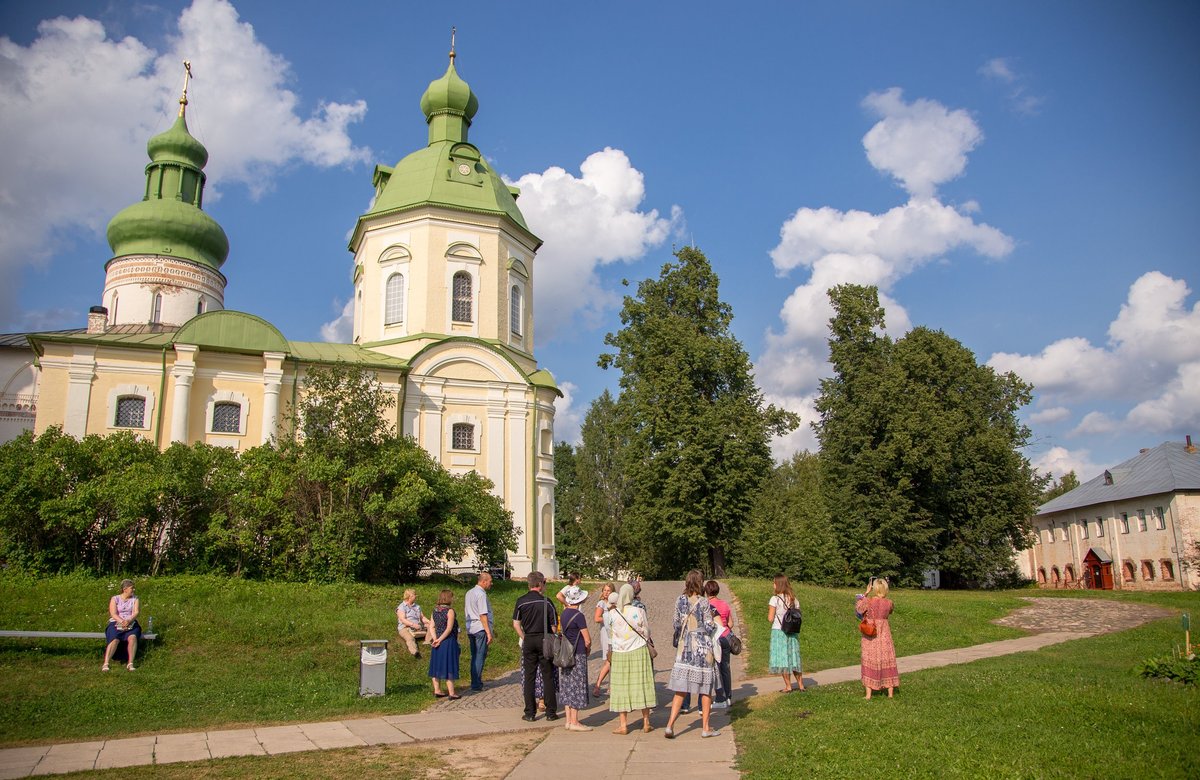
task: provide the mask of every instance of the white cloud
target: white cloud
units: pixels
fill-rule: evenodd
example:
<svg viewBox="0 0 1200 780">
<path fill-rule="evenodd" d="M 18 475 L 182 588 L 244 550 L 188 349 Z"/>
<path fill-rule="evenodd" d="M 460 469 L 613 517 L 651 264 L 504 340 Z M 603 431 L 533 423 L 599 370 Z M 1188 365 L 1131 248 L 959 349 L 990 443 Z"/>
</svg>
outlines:
<svg viewBox="0 0 1200 780">
<path fill-rule="evenodd" d="M 902 90 L 894 87 L 883 92 L 870 93 L 862 104 L 883 118 L 864 135 L 863 143 L 870 161 L 875 168 L 893 175 L 915 198 L 933 197 L 937 185 L 958 177 L 963 173 L 967 160 L 966 155 L 982 141 L 983 135 L 977 124 L 964 109 L 949 110 L 937 101 L 922 99 L 907 104 L 903 99 Z"/>
<path fill-rule="evenodd" d="M 1029 421 L 1034 424 L 1051 424 L 1067 420 L 1070 416 L 1070 410 L 1065 407 L 1058 406 L 1040 410 L 1029 415 Z"/>
<path fill-rule="evenodd" d="M 1038 113 L 1045 99 L 1030 93 L 1027 84 L 1028 79 L 1022 74 L 1018 73 L 1011 62 L 1006 58 L 993 58 L 980 67 L 978 72 L 987 79 L 998 83 L 1007 88 L 1007 98 L 1012 109 L 1021 114 L 1030 115 Z"/>
<path fill-rule="evenodd" d="M 802 422 L 795 430 L 785 435 L 774 438 L 771 443 L 772 454 L 776 462 L 782 462 L 794 454 L 802 451 L 817 452 L 820 447 L 812 424 L 820 418 L 815 408 L 816 394 L 810 394 L 789 396 L 783 395 L 765 394 L 764 399 L 767 403 L 790 410 L 800 416 Z"/>
<path fill-rule="evenodd" d="M 1118 423 L 1105 413 L 1094 411 L 1086 414 L 1077 426 L 1068 433 L 1069 436 L 1081 436 L 1112 433 L 1118 429 Z"/>
<path fill-rule="evenodd" d="M 350 342 L 353 337 L 354 300 L 352 298 L 343 305 L 339 316 L 323 324 L 320 329 L 321 339 L 326 342 L 346 344 Z M 339 303 L 335 300 L 334 304 L 335 308 Z"/>
<path fill-rule="evenodd" d="M 828 322 L 833 313 L 826 291 L 839 284 L 875 285 L 879 290 L 888 334 L 898 338 L 912 327 L 906 310 L 889 294 L 894 285 L 923 266 L 954 251 L 968 250 L 989 258 L 1001 258 L 1013 251 L 1014 241 L 998 229 L 973 219 L 980 205 L 972 199 L 957 209 L 934 198 L 934 185 L 959 175 L 965 169 L 966 155 L 983 137 L 966 111 L 948 109 L 931 99 L 905 103 L 898 88 L 870 95 L 864 103 L 885 117 L 862 139 L 869 160 L 877 169 L 894 174 L 912 193 L 909 201 L 880 214 L 826 207 L 798 209 L 781 227 L 779 244 L 770 252 L 775 269 L 782 275 L 798 268 L 811 269 L 807 281 L 795 288 L 780 310 L 782 329 L 767 331 L 767 347 L 756 363 L 756 373 L 766 396 L 812 421 L 812 404 L 820 379 L 832 373 L 827 361 Z M 774 443 L 777 457 L 817 446 L 810 430 L 801 430 Z"/>
<path fill-rule="evenodd" d="M 98 233 L 120 207 L 136 201 L 142 189 L 146 141 L 174 121 L 184 58 L 192 62 L 195 79 L 190 90 L 189 128 L 209 148 L 211 163 L 206 170 L 211 187 L 236 180 L 261 193 L 282 166 L 298 162 L 328 167 L 367 159 L 367 150 L 353 146 L 346 129 L 365 114 L 365 103 L 323 103 L 306 119 L 299 114 L 299 97 L 284 86 L 291 78 L 288 62 L 258 41 L 250 24 L 240 21 L 233 6 L 223 0 L 195 0 L 181 15 L 167 51 L 158 52 L 133 37 L 111 40 L 100 22 L 82 17 L 48 19 L 39 25 L 37 38 L 26 47 L 0 36 L 0 163 L 0 290 L 14 291 L 13 275 L 23 265 L 45 262 L 76 229 Z M 11 298 L 0 301 L 0 311 L 17 311 Z"/>
<path fill-rule="evenodd" d="M 1086 449 L 1072 450 L 1059 446 L 1055 446 L 1031 459 L 1031 464 L 1039 473 L 1052 475 L 1055 479 L 1059 479 L 1066 474 L 1073 471 L 1081 483 L 1090 480 L 1103 470 L 1103 466 L 1092 463 L 1090 451 Z"/>
<path fill-rule="evenodd" d="M 569 381 L 562 381 L 558 386 L 563 395 L 555 399 L 554 438 L 556 442 L 565 441 L 577 447 L 581 442 L 581 425 L 583 420 L 584 412 L 574 405 L 575 394 L 579 387 Z"/>
<path fill-rule="evenodd" d="M 521 189 L 519 204 L 529 227 L 545 241 L 536 261 L 535 309 L 537 320 L 536 338 L 540 344 L 550 340 L 580 317 L 585 325 L 594 326 L 605 311 L 615 306 L 620 299 L 614 291 L 603 289 L 596 275 L 597 267 L 620 261 L 629 262 L 642 258 L 651 248 L 661 245 L 682 223 L 682 211 L 674 205 L 669 218 L 661 217 L 657 210 L 639 211 L 645 192 L 643 175 L 620 149 L 605 148 L 583 160 L 578 177 L 556 165 L 541 173 L 527 173 L 513 183 Z"/>
<path fill-rule="evenodd" d="M 1055 340 L 1036 355 L 995 353 L 987 363 L 999 371 L 1013 371 L 1030 383 L 1044 402 L 1062 401 L 1078 407 L 1102 400 L 1123 401 L 1134 405 L 1121 421 L 1107 414 L 1089 413 L 1071 433 L 1078 435 L 1128 428 L 1175 434 L 1200 421 L 1200 397 L 1196 380 L 1200 375 L 1200 303 L 1187 307 L 1188 284 L 1153 270 L 1139 277 L 1131 286 L 1125 303 L 1108 329 L 1108 345 L 1099 348 L 1081 336 Z"/>
<path fill-rule="evenodd" d="M 1005 58 L 993 58 L 980 67 L 979 72 L 985 76 L 1005 83 L 1010 84 L 1016 80 L 1016 76 Z"/>
</svg>

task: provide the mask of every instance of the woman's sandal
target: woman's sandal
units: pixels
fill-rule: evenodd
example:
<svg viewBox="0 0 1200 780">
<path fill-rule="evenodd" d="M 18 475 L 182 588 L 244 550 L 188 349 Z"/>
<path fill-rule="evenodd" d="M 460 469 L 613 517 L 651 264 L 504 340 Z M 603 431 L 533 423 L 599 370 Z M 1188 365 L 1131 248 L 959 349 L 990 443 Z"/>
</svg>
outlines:
<svg viewBox="0 0 1200 780">
<path fill-rule="evenodd" d="M 437 698 L 445 698 L 449 695 L 445 693 L 435 692 L 433 695 Z"/>
<path fill-rule="evenodd" d="M 131 662 L 126 665 L 127 670 L 130 671 L 134 671 L 136 670 L 132 662 Z"/>
<path fill-rule="evenodd" d="M 676 735 L 672 729 L 668 727 L 663 734 L 666 739 L 674 739 Z"/>
<path fill-rule="evenodd" d="M 109 664 L 106 663 L 102 665 L 101 670 L 103 672 L 109 672 L 110 668 Z"/>
<path fill-rule="evenodd" d="M 702 731 L 701 736 L 703 738 L 707 738 L 719 736 L 721 733 L 718 729 L 714 729 L 710 731 Z"/>
<path fill-rule="evenodd" d="M 446 697 L 450 700 L 460 700 L 463 696 L 455 694 L 451 694 Z"/>
</svg>

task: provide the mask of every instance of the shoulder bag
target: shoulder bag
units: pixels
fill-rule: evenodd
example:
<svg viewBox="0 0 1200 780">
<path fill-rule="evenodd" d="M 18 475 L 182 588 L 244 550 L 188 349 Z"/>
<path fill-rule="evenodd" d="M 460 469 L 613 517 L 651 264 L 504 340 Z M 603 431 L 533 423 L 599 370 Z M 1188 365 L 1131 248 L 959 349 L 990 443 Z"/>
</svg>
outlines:
<svg viewBox="0 0 1200 780">
<path fill-rule="evenodd" d="M 657 657 L 657 651 L 652 641 L 642 633 L 627 620 L 619 608 L 616 613 L 635 633 L 645 641 L 649 651 L 650 656 L 652 660 Z"/>
<path fill-rule="evenodd" d="M 791 635 L 799 633 L 802 625 L 802 613 L 797 603 L 793 600 L 790 605 L 786 605 L 780 622 L 782 631 L 786 634 Z M 779 603 L 784 604 L 782 597 Z"/>
<path fill-rule="evenodd" d="M 550 660 L 554 665 L 559 666 L 560 646 L 568 644 L 560 634 L 556 633 L 554 625 L 547 626 L 549 601 L 543 597 L 543 616 L 542 625 L 548 629 L 543 636 L 542 645 L 542 655 Z M 575 663 L 572 649 L 571 654 L 571 664 Z"/>
<path fill-rule="evenodd" d="M 562 632 L 561 616 L 559 624 L 559 634 L 553 638 L 557 639 L 551 658 L 553 665 L 561 669 L 568 669 L 573 668 L 576 662 L 574 642 L 569 641 Z"/>
<path fill-rule="evenodd" d="M 860 633 L 865 637 L 870 638 L 875 636 L 877 632 L 877 628 L 874 623 L 871 622 L 865 610 L 859 625 Z M 869 610 L 869 605 L 865 608 Z"/>
</svg>

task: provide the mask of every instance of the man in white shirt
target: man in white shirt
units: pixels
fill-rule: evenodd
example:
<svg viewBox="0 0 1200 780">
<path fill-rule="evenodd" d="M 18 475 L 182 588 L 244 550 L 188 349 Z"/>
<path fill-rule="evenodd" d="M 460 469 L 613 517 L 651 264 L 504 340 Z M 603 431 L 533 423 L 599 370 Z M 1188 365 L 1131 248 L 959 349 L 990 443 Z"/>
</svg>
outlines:
<svg viewBox="0 0 1200 780">
<path fill-rule="evenodd" d="M 489 646 L 493 640 L 493 626 L 492 615 L 487 593 L 492 585 L 492 576 L 487 572 L 480 572 L 477 585 L 467 592 L 465 599 L 466 631 L 470 641 L 471 667 L 471 690 L 477 692 L 483 690 L 483 668 Z"/>
</svg>

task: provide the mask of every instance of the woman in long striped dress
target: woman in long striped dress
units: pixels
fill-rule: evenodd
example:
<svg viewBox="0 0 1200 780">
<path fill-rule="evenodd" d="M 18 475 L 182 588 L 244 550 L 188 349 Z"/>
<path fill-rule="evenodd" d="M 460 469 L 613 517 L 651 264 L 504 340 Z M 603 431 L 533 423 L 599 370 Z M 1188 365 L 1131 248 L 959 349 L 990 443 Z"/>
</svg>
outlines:
<svg viewBox="0 0 1200 780">
<path fill-rule="evenodd" d="M 894 689 L 900 685 L 896 657 L 889 619 L 894 607 L 893 602 L 888 598 L 889 586 L 885 578 L 877 578 L 864 596 L 856 601 L 856 612 L 864 616 L 876 629 L 874 637 L 862 636 L 860 641 L 861 655 L 861 677 L 865 690 L 865 698 L 870 700 L 873 692 L 887 688 L 888 698 L 893 698 Z"/>
<path fill-rule="evenodd" d="M 628 734 L 628 714 L 634 710 L 642 710 L 642 731 L 648 733 L 653 730 L 649 720 L 650 711 L 656 704 L 653 667 L 648 644 L 652 641 L 644 608 L 633 605 L 633 587 L 627 583 L 620 587 L 617 603 L 612 612 L 610 626 L 611 666 L 609 710 L 619 714 L 619 726 L 613 733 Z"/>
</svg>

